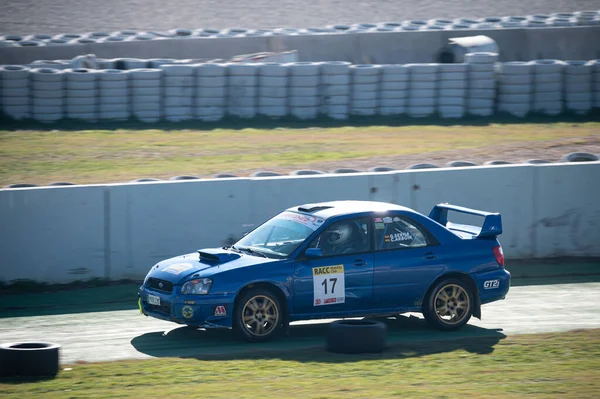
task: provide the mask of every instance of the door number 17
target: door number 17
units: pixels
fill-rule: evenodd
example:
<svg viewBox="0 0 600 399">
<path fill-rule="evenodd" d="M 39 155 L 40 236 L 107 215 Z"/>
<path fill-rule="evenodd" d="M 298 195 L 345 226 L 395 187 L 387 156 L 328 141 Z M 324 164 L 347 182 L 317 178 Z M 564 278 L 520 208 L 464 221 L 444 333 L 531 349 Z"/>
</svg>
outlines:
<svg viewBox="0 0 600 399">
<path fill-rule="evenodd" d="M 330 278 L 329 280 L 331 284 L 331 294 L 333 294 L 335 289 L 335 286 L 337 282 L 337 278 Z M 324 287 L 325 295 L 329 294 L 328 293 L 328 279 L 324 279 L 321 285 Z"/>
</svg>

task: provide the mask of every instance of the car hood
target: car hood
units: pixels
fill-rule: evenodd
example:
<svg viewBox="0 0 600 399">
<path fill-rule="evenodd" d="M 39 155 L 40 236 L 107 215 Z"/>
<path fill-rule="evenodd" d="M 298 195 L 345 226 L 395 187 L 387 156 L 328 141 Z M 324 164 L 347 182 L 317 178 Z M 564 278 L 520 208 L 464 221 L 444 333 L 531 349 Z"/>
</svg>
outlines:
<svg viewBox="0 0 600 399">
<path fill-rule="evenodd" d="M 168 259 L 160 262 L 153 267 L 147 276 L 171 282 L 174 284 L 178 284 L 188 279 L 195 274 L 210 268 L 214 270 L 212 274 L 227 270 L 277 261 L 278 259 L 260 257 L 231 251 L 221 248 L 206 248 L 196 252 Z M 202 277 L 205 277 L 207 273 L 202 273 Z"/>
</svg>

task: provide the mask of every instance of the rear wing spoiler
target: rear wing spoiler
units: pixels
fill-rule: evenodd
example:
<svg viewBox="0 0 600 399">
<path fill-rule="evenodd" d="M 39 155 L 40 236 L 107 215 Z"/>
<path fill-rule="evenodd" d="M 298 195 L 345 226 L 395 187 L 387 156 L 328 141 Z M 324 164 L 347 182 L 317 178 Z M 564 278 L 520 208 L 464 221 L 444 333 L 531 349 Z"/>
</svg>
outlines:
<svg viewBox="0 0 600 399">
<path fill-rule="evenodd" d="M 429 218 L 443 225 L 449 229 L 461 231 L 475 235 L 476 238 L 495 237 L 502 234 L 502 226 L 501 215 L 498 213 L 494 213 L 458 206 L 447 204 L 438 204 L 433 207 L 429 215 Z M 452 211 L 460 213 L 474 215 L 484 217 L 483 223 L 481 227 L 469 225 L 456 224 L 448 221 L 448 211 Z"/>
</svg>

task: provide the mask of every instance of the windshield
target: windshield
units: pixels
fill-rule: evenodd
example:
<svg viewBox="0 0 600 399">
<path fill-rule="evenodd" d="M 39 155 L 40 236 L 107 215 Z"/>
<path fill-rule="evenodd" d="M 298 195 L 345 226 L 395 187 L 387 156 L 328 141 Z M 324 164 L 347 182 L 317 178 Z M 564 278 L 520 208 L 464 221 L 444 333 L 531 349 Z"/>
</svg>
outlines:
<svg viewBox="0 0 600 399">
<path fill-rule="evenodd" d="M 287 257 L 296 249 L 315 231 L 324 223 L 324 219 L 293 212 L 286 211 L 271 219 L 238 241 L 234 246 L 241 250 L 248 248 L 256 252 L 260 252 L 265 255 L 273 255 L 281 257 Z"/>
</svg>

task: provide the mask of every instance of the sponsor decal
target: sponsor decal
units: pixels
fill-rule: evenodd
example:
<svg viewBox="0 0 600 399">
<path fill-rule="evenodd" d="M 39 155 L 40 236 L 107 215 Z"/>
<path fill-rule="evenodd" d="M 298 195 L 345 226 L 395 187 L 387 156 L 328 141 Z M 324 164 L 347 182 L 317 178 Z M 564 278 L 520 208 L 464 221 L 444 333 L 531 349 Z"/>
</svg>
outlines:
<svg viewBox="0 0 600 399">
<path fill-rule="evenodd" d="M 376 218 L 373 220 L 377 223 L 382 223 L 383 221 L 383 219 L 381 218 Z"/>
<path fill-rule="evenodd" d="M 375 228 L 378 229 L 385 229 L 385 224 L 383 223 L 375 223 Z"/>
<path fill-rule="evenodd" d="M 390 217 L 384 217 L 383 220 L 384 223 L 388 224 L 393 222 L 393 219 Z"/>
<path fill-rule="evenodd" d="M 413 240 L 414 238 L 410 233 L 406 232 L 401 232 L 399 233 L 395 233 L 388 235 L 390 236 L 385 236 L 386 243 L 387 242 L 393 242 L 406 241 Z"/>
<path fill-rule="evenodd" d="M 220 305 L 215 307 L 214 316 L 226 316 L 227 314 L 226 308 L 224 305 Z"/>
<path fill-rule="evenodd" d="M 193 305 L 195 304 L 195 300 L 186 300 L 185 299 L 184 304 L 189 305 Z"/>
<path fill-rule="evenodd" d="M 499 288 L 500 282 L 499 280 L 488 280 L 484 282 L 484 289 L 495 289 Z"/>
<path fill-rule="evenodd" d="M 187 305 L 182 308 L 182 316 L 187 319 L 189 319 L 193 317 L 194 313 L 194 311 L 192 307 Z"/>
<path fill-rule="evenodd" d="M 314 306 L 336 304 L 345 302 L 345 284 L 344 265 L 334 265 L 332 266 L 317 267 L 312 269 L 313 273 Z"/>
<path fill-rule="evenodd" d="M 190 263 L 177 263 L 179 264 L 174 264 L 169 266 L 162 270 L 166 272 L 177 275 L 183 272 L 192 268 L 194 266 Z"/>
</svg>

